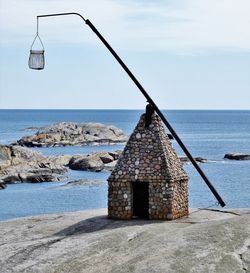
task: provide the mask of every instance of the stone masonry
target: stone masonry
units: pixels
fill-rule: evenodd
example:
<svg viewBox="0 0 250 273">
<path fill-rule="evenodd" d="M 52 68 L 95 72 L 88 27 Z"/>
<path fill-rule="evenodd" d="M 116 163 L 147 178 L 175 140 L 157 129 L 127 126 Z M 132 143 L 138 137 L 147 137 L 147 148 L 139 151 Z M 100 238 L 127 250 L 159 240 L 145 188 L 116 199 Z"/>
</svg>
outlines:
<svg viewBox="0 0 250 273">
<path fill-rule="evenodd" d="M 117 163 L 115 168 L 108 179 L 108 213 L 109 217 L 121 219 L 132 219 L 134 210 L 133 205 L 133 182 L 148 183 L 148 219 L 171 220 L 188 215 L 188 177 L 182 167 L 182 165 L 165 132 L 159 116 L 154 114 L 152 116 L 151 124 L 145 128 L 145 114 L 143 114 L 129 139 L 125 148 Z"/>
</svg>

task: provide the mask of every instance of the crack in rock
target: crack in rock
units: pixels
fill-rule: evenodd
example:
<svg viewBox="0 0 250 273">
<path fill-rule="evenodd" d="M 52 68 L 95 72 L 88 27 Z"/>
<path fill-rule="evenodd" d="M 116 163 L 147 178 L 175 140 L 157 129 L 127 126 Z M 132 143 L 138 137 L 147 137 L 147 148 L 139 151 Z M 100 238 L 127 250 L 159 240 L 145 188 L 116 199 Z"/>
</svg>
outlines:
<svg viewBox="0 0 250 273">
<path fill-rule="evenodd" d="M 243 258 L 243 254 L 239 253 L 241 254 L 238 254 L 240 259 L 240 261 L 242 265 L 242 270 L 247 273 L 248 272 L 244 265 Z"/>
<path fill-rule="evenodd" d="M 63 240 L 66 237 L 60 237 L 62 238 L 57 238 L 44 243 L 40 243 L 33 245 L 28 246 L 24 249 L 22 249 L 13 255 L 9 257 L 6 261 L 7 268 L 5 269 L 13 269 L 12 265 L 15 264 L 21 264 L 28 259 L 30 259 L 30 257 L 36 250 L 41 249 L 48 248 L 52 245 Z"/>
</svg>

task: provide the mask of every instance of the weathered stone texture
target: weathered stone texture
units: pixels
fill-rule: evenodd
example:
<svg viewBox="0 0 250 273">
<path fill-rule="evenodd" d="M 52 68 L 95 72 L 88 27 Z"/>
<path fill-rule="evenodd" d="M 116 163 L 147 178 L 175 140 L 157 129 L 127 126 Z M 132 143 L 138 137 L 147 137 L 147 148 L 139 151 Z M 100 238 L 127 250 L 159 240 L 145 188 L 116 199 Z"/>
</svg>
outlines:
<svg viewBox="0 0 250 273">
<path fill-rule="evenodd" d="M 148 208 L 149 214 L 149 219 L 167 219 L 172 220 L 188 214 L 188 177 L 182 168 L 182 164 L 174 150 L 165 132 L 159 117 L 156 115 L 152 115 L 152 121 L 149 127 L 145 128 L 145 113 L 141 117 L 124 150 L 117 163 L 115 168 L 108 179 L 109 184 L 108 203 L 108 208 L 109 216 L 121 219 L 131 219 L 133 216 L 133 191 L 132 182 L 149 182 L 149 204 Z"/>
<path fill-rule="evenodd" d="M 60 122 L 48 126 L 44 128 L 40 128 L 34 135 L 22 137 L 21 139 L 17 141 L 17 144 L 22 146 L 31 147 L 71 146 L 76 145 L 84 146 L 87 145 L 107 145 L 117 143 L 123 143 L 127 141 L 127 137 L 122 130 L 114 126 L 97 123 L 90 123 L 82 124 L 71 122 Z"/>
</svg>

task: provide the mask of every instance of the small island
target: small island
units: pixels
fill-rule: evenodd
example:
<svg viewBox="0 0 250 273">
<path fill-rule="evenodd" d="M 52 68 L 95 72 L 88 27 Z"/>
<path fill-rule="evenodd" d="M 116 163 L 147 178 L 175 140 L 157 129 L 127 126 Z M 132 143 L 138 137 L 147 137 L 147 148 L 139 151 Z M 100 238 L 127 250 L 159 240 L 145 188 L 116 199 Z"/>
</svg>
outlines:
<svg viewBox="0 0 250 273">
<path fill-rule="evenodd" d="M 119 143 L 125 143 L 128 139 L 127 135 L 120 129 L 114 126 L 110 125 L 106 125 L 99 123 L 89 123 L 83 124 L 71 122 L 59 122 L 40 129 L 34 135 L 22 137 L 21 139 L 17 141 L 17 144 L 21 146 L 32 147 L 45 147 L 68 146 L 72 146 L 77 145 L 81 146 L 90 145 L 107 145 Z"/>
</svg>

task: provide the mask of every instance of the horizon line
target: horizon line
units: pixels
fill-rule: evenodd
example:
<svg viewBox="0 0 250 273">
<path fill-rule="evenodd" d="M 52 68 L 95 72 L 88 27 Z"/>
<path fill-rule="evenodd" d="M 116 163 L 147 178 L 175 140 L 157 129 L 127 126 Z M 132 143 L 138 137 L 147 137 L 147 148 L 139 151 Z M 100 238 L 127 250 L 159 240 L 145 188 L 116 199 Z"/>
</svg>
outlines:
<svg viewBox="0 0 250 273">
<path fill-rule="evenodd" d="M 113 111 L 117 111 L 121 110 L 122 111 L 126 110 L 133 111 L 138 111 L 145 110 L 145 108 L 0 108 L 0 111 L 4 111 L 9 110 L 9 111 L 16 110 L 20 111 L 23 110 L 29 111 L 29 110 L 33 111 L 37 110 L 38 111 L 46 111 L 52 110 L 56 111 L 56 110 L 60 111 L 64 110 L 65 111 L 89 111 L 87 110 L 94 111 L 101 111 L 106 110 Z M 250 109 L 238 108 L 233 109 L 231 108 L 184 108 L 171 108 L 163 109 L 163 108 L 159 110 L 165 111 L 169 111 L 167 110 L 174 111 L 250 111 Z"/>
</svg>

